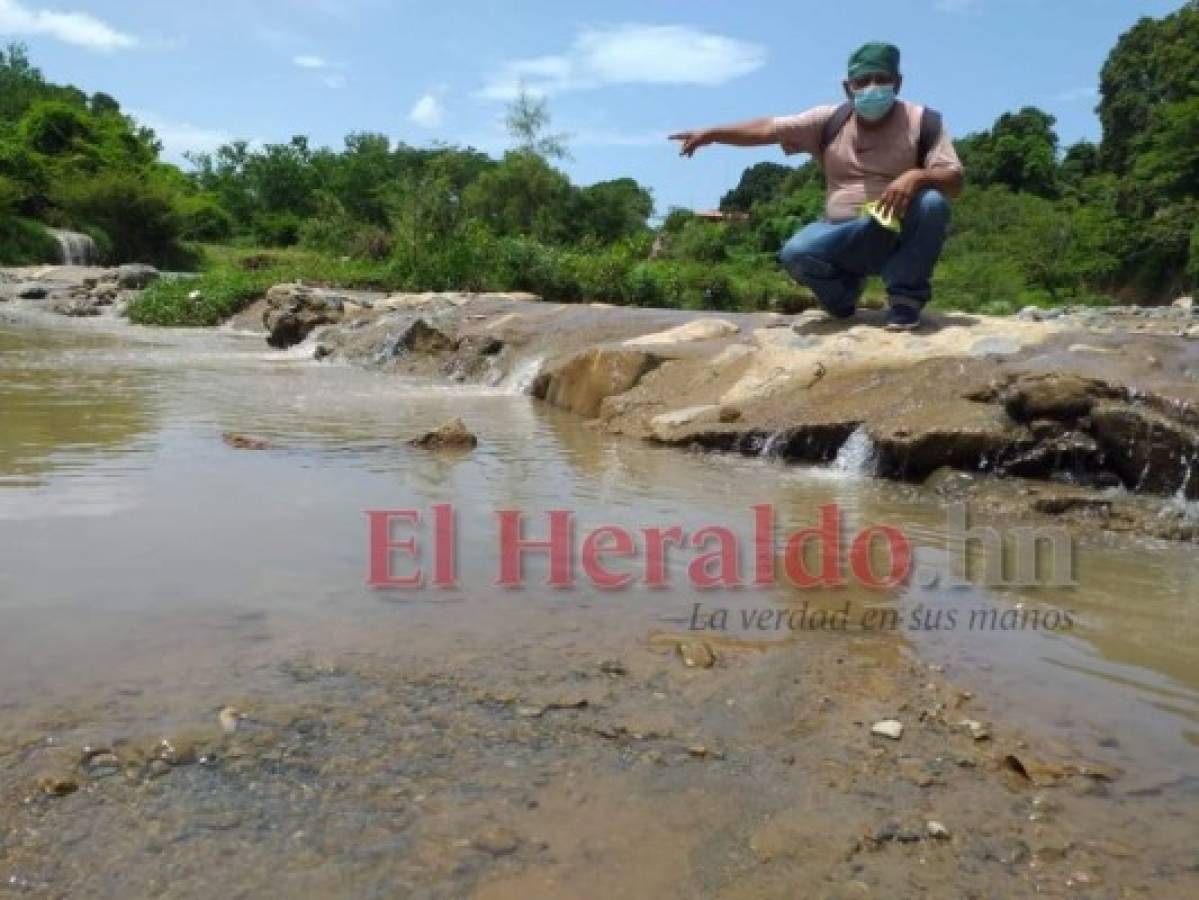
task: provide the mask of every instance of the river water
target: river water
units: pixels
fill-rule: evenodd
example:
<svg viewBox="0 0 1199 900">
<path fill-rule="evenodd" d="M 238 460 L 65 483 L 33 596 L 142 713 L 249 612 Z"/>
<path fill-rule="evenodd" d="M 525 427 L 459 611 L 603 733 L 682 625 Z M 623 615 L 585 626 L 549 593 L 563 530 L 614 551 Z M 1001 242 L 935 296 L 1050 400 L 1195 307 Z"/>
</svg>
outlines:
<svg viewBox="0 0 1199 900">
<path fill-rule="evenodd" d="M 1076 588 L 799 591 L 789 586 L 698 592 L 686 583 L 687 556 L 670 564 L 671 587 L 600 592 L 578 571 L 574 590 L 546 589 L 544 560 L 531 555 L 522 591 L 499 588 L 496 509 L 522 510 L 530 537 L 544 535 L 549 510 L 572 510 L 579 533 L 610 523 L 628 528 L 725 525 L 750 542 L 754 504 L 773 504 L 779 534 L 814 525 L 821 505 L 837 503 L 851 530 L 880 523 L 903 530 L 926 565 L 945 561 L 946 512 L 924 489 L 862 478 L 868 447 L 827 470 L 787 467 L 772 461 L 689 454 L 610 437 L 521 395 L 513 379 L 493 387 L 434 385 L 312 360 L 309 348 L 269 352 L 261 336 L 228 330 L 142 330 L 107 319 L 79 322 L 14 311 L 0 327 L 0 728 L 86 730 L 105 718 L 110 731 L 146 733 L 210 717 L 231 698 L 281 693 L 280 667 L 360 654 L 447 666 L 493 664 L 535 669 L 550 652 L 592 657 L 627 654 L 692 625 L 695 610 L 794 609 L 895 609 L 904 624 L 922 609 L 1032 609 L 1070 613 L 1071 630 L 899 629 L 860 637 L 912 652 L 985 701 L 988 713 L 1123 770 L 1131 790 L 1195 784 L 1199 720 L 1199 589 L 1193 547 L 1117 538 L 1079 540 Z M 453 503 L 457 520 L 457 587 L 381 592 L 368 586 L 368 510 L 430 508 Z M 459 416 L 481 437 L 477 451 L 443 456 L 408 446 L 409 438 Z M 737 628 L 736 618 L 723 641 L 769 655 L 771 647 L 847 639 L 837 634 Z M 221 440 L 229 431 L 270 441 L 268 450 L 235 449 Z"/>
</svg>

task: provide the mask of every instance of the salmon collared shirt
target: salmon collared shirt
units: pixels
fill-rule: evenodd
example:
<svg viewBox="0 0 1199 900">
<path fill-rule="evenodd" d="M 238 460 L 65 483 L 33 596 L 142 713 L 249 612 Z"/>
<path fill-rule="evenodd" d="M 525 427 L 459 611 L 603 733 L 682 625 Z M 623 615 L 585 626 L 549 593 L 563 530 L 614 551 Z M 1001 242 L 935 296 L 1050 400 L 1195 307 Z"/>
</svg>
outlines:
<svg viewBox="0 0 1199 900">
<path fill-rule="evenodd" d="M 898 176 L 916 167 L 964 172 L 947 128 L 942 127 L 940 136 L 924 160 L 917 161 L 920 125 L 924 107 L 897 99 L 897 108 L 876 128 L 860 128 L 856 114 L 852 115 L 821 157 L 820 145 L 824 127 L 839 107 L 832 105 L 820 106 L 795 115 L 774 118 L 775 137 L 787 154 L 808 153 L 816 157 L 826 176 L 826 219 L 831 222 L 847 221 L 859 217 L 863 203 L 878 199 Z"/>
</svg>

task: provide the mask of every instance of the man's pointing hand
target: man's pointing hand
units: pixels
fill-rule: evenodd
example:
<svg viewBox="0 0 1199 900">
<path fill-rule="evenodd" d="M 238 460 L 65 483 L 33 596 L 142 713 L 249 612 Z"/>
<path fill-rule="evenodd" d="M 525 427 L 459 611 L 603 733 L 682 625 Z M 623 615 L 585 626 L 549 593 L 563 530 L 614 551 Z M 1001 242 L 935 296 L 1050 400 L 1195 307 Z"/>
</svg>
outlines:
<svg viewBox="0 0 1199 900">
<path fill-rule="evenodd" d="M 711 143 L 712 140 L 707 131 L 702 130 L 680 132 L 670 135 L 668 139 L 681 141 L 680 156 L 692 157 L 696 150 Z"/>
</svg>

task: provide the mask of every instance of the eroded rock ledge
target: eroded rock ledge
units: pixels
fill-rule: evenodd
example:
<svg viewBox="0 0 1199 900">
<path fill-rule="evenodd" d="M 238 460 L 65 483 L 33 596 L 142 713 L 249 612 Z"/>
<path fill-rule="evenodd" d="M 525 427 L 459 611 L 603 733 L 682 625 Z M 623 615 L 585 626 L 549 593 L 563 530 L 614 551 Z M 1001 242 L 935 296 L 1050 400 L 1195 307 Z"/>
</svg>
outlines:
<svg viewBox="0 0 1199 900">
<path fill-rule="evenodd" d="M 509 386 L 593 421 L 607 431 L 679 447 L 777 457 L 798 462 L 823 463 L 835 458 L 855 432 L 869 439 L 874 474 L 918 483 L 943 470 L 1052 482 L 1052 491 L 1031 490 L 1029 508 L 1045 515 L 1109 518 L 1111 527 L 1192 540 L 1199 531 L 1184 502 L 1199 499 L 1199 351 L 1191 309 L 1170 310 L 1153 318 L 1089 311 L 1037 321 L 952 314 L 931 317 L 926 329 L 914 335 L 891 335 L 877 327 L 882 314 L 867 312 L 848 325 L 808 314 L 793 319 L 771 314 L 717 316 L 675 311 L 547 304 L 523 295 L 479 294 L 400 295 L 330 299 L 327 292 L 281 285 L 271 291 L 265 322 L 278 335 L 281 315 L 302 337 L 316 331 L 314 352 L 409 374 Z M 1160 499 L 1130 518 L 1125 507 L 1138 497 Z"/>
</svg>

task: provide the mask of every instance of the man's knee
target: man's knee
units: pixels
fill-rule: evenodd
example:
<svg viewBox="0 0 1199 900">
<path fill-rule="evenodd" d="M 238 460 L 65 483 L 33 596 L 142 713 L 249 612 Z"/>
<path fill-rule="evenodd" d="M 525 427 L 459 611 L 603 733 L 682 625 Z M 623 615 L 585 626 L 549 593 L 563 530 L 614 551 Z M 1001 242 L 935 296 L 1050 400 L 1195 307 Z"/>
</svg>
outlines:
<svg viewBox="0 0 1199 900">
<path fill-rule="evenodd" d="M 819 256 L 817 242 L 813 240 L 813 235 L 809 229 L 804 229 L 788 240 L 779 252 L 779 260 L 783 267 L 797 279 L 807 276 L 818 277 L 829 277 L 833 270 L 832 262 Z"/>
<path fill-rule="evenodd" d="M 916 201 L 920 215 L 925 218 L 942 221 L 948 221 L 951 214 L 951 205 L 949 200 L 943 192 L 934 188 L 927 188 L 919 194 Z"/>
</svg>

